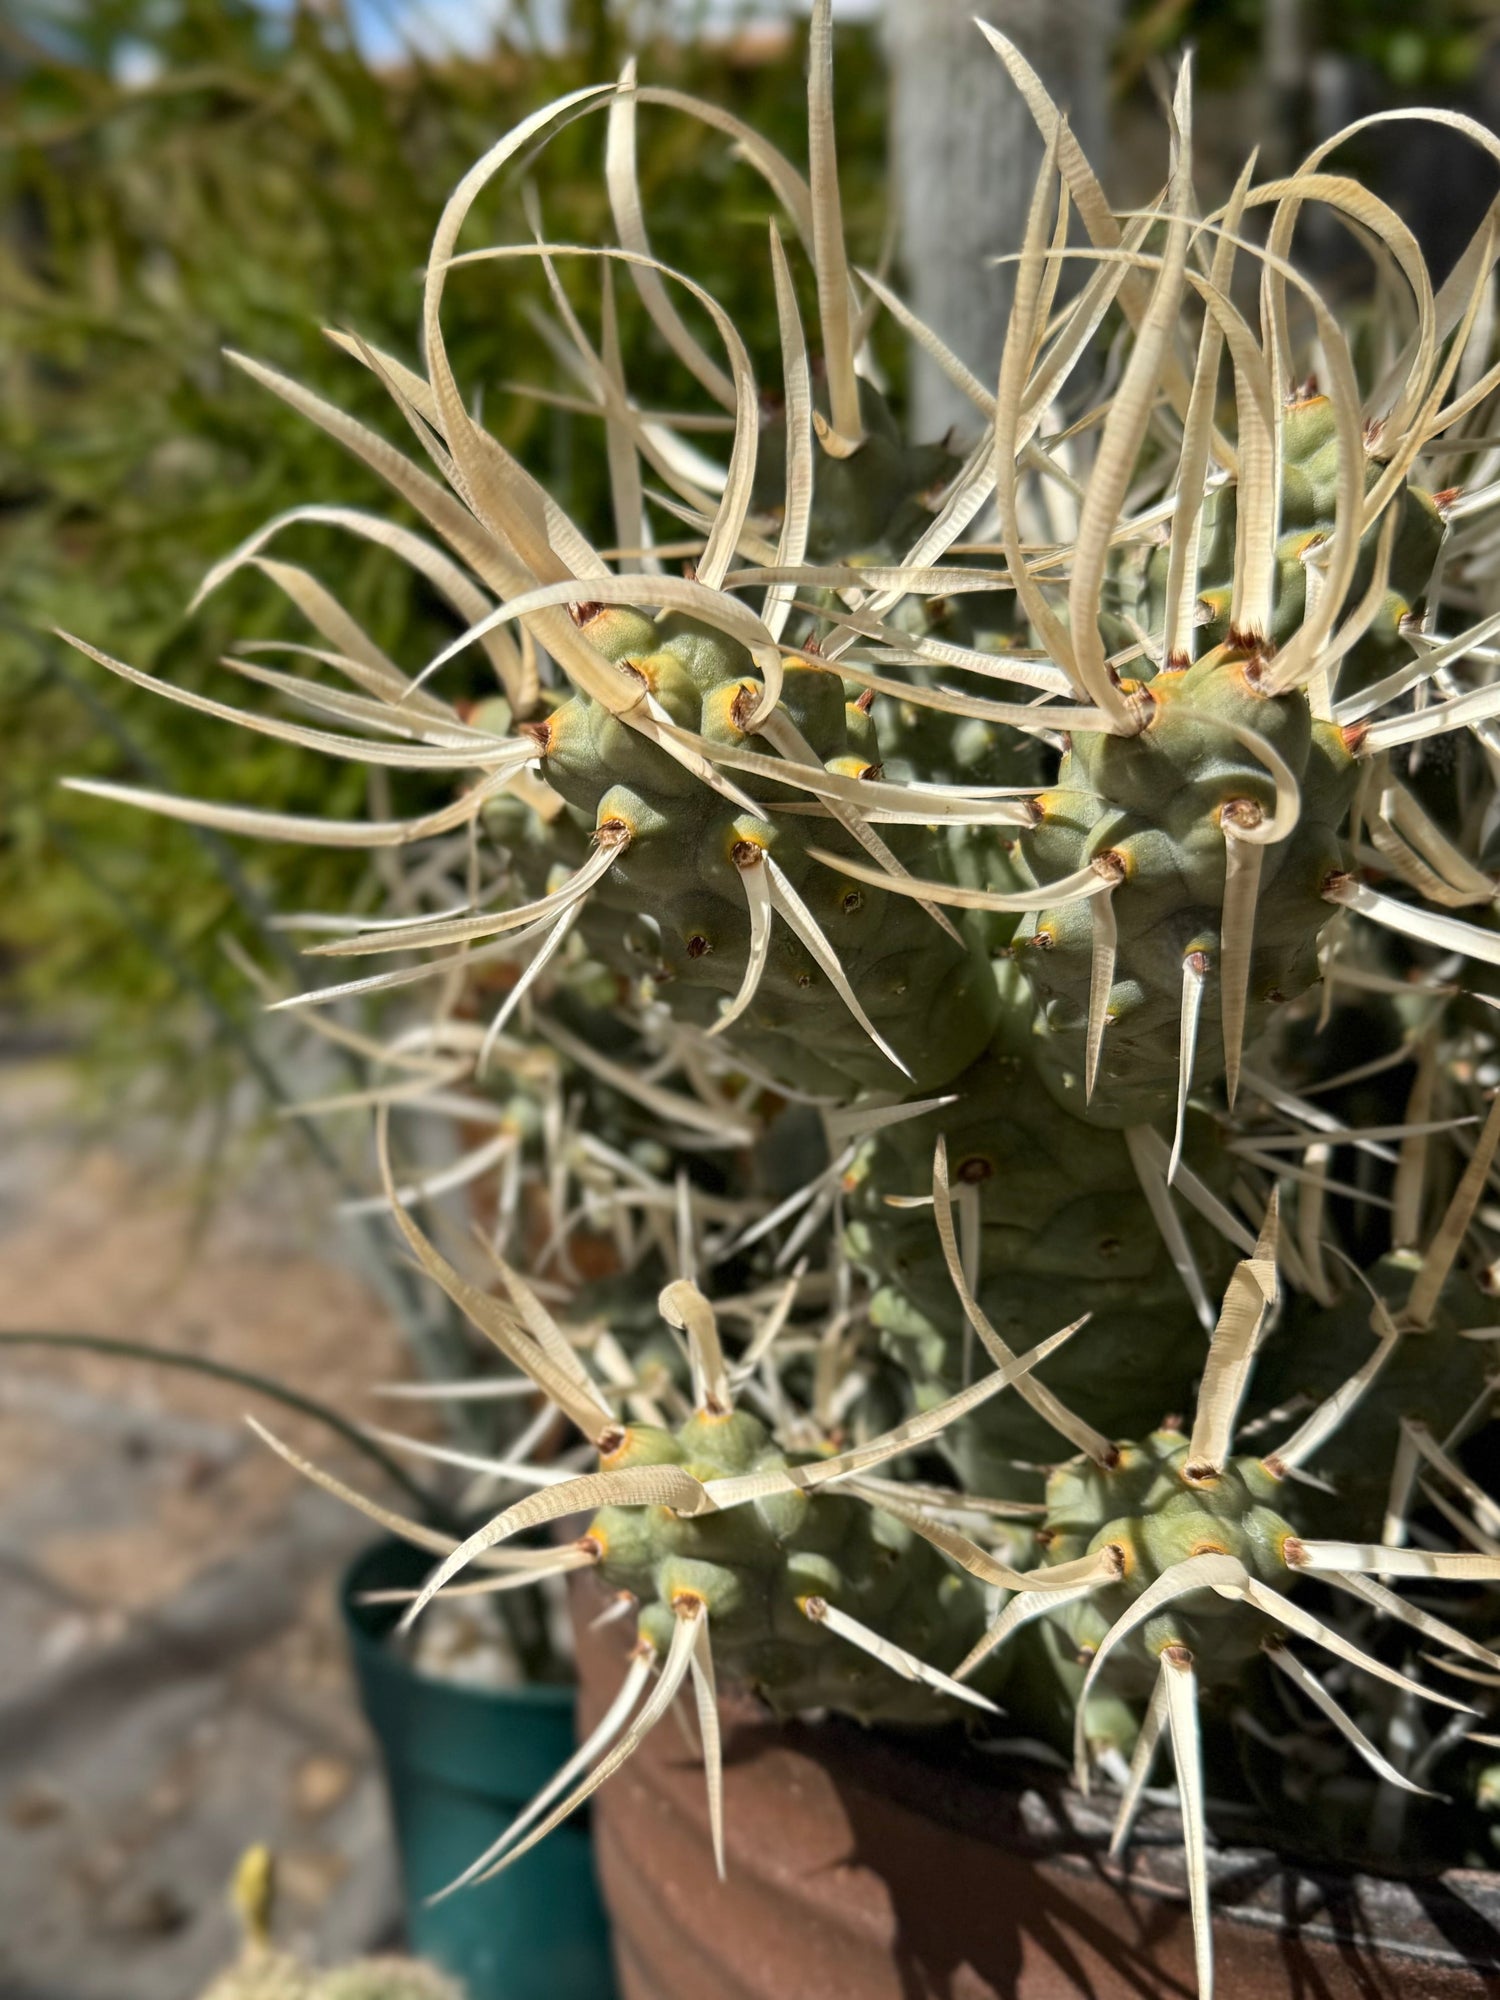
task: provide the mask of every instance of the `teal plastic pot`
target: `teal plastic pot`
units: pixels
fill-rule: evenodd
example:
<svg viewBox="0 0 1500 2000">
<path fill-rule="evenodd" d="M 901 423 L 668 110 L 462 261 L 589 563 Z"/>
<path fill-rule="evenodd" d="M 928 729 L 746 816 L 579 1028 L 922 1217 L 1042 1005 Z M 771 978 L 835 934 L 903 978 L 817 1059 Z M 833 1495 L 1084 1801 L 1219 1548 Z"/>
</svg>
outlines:
<svg viewBox="0 0 1500 2000">
<path fill-rule="evenodd" d="M 417 1673 L 386 1641 L 400 1606 L 359 1604 L 360 1592 L 415 1585 L 429 1573 L 432 1559 L 402 1543 L 384 1540 L 357 1558 L 343 1581 L 342 1608 L 364 1710 L 383 1755 L 401 1867 L 408 1947 L 465 1983 L 470 2000 L 614 2000 L 607 1925 L 596 1882 L 587 1814 L 576 1815 L 503 1874 L 433 1905 L 428 1900 L 492 1843 L 573 1751 L 575 1696 L 572 1687 L 538 1686 L 506 1690 L 474 1690 Z"/>
</svg>

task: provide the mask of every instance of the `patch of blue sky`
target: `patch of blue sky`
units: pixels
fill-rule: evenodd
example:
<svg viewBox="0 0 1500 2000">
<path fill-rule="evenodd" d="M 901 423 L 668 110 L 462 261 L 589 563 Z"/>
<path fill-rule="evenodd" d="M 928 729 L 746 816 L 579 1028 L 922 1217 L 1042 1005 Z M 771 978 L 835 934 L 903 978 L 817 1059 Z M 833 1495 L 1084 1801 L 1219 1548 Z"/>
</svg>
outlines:
<svg viewBox="0 0 1500 2000">
<path fill-rule="evenodd" d="M 365 58 L 376 65 L 398 62 L 414 51 L 431 58 L 483 56 L 497 46 L 555 48 L 564 41 L 570 11 L 577 11 L 573 0 L 524 0 L 345 0 L 354 34 Z M 765 30 L 809 11 L 810 0 L 612 0 L 635 28 L 631 39 L 645 42 L 661 32 L 720 35 L 737 30 Z M 79 54 L 92 42 L 90 0 L 11 0 L 26 31 L 45 44 Z M 121 83 L 143 87 L 154 80 L 160 61 L 149 44 L 122 36 L 103 54 Z M 882 0 L 833 0 L 834 19 L 851 23 L 877 16 Z M 270 25 L 290 13 L 294 0 L 257 0 Z"/>
<path fill-rule="evenodd" d="M 555 48 L 564 40 L 569 11 L 568 0 L 349 0 L 351 20 L 362 50 L 373 63 L 394 61 L 413 48 L 431 57 L 483 54 L 501 40 L 513 46 Z M 686 34 L 772 26 L 809 9 L 803 0 L 709 0 L 641 0 L 630 10 L 638 19 L 641 40 L 669 28 Z M 845 20 L 866 20 L 877 14 L 880 0 L 834 0 L 834 17 Z M 286 0 L 264 0 L 270 11 L 284 11 Z"/>
</svg>

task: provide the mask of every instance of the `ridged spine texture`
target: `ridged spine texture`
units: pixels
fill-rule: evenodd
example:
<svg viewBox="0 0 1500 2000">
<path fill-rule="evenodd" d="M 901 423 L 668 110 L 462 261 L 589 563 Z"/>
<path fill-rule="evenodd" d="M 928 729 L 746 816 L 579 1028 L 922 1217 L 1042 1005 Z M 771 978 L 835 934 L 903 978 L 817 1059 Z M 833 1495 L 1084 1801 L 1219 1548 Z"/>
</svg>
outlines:
<svg viewBox="0 0 1500 2000">
<path fill-rule="evenodd" d="M 807 558 L 811 563 L 859 567 L 902 563 L 930 523 L 935 498 L 963 461 L 944 444 L 912 447 L 903 440 L 888 403 L 872 384 L 859 384 L 865 439 L 847 459 L 814 450 L 814 500 L 809 522 Z M 1044 753 L 1034 739 L 980 718 L 957 717 L 915 701 L 882 694 L 874 705 L 884 768 L 889 776 L 941 783 L 1014 786 L 1041 780 Z M 940 597 L 921 594 L 904 596 L 887 614 L 887 622 L 919 639 L 931 637 L 998 654 L 1025 640 L 1017 629 L 1013 592 L 983 590 Z M 775 427 L 762 437 L 757 479 L 774 519 L 779 515 L 785 472 L 784 431 Z M 889 670 L 920 688 L 944 677 L 944 668 L 912 660 Z M 797 596 L 836 618 L 843 602 L 835 589 L 808 587 Z M 815 617 L 795 612 L 789 630 L 811 637 L 818 631 Z"/>
</svg>

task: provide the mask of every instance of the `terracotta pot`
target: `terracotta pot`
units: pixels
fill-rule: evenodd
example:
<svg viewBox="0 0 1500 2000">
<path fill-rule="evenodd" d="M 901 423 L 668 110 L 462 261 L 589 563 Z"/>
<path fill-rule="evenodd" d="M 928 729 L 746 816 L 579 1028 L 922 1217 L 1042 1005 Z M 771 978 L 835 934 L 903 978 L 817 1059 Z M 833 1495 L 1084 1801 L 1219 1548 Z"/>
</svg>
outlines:
<svg viewBox="0 0 1500 2000">
<path fill-rule="evenodd" d="M 1144 1815 L 1132 1851 L 1117 1865 L 1106 1860 L 1107 1818 L 1033 1766 L 963 1748 L 956 1732 L 902 1736 L 835 1721 L 777 1727 L 746 1706 L 724 1703 L 728 1881 L 714 1879 L 701 1760 L 687 1733 L 668 1720 L 596 1797 L 594 1838 L 624 2000 L 1114 2000 L 1114 1996 L 1192 1996 L 1196 1990 L 1177 1829 L 1170 1815 Z M 1500 1994 L 1500 1876 L 1470 1871 L 1399 1880 L 1295 1866 L 1264 1850 L 1223 1849 L 1212 1858 L 1220 2000 L 1475 2000 Z M 630 1631 L 619 1622 L 580 1637 L 581 1727 L 597 1720 L 622 1677 Z M 589 1617 L 600 1607 L 592 1583 L 578 1606 Z"/>
</svg>

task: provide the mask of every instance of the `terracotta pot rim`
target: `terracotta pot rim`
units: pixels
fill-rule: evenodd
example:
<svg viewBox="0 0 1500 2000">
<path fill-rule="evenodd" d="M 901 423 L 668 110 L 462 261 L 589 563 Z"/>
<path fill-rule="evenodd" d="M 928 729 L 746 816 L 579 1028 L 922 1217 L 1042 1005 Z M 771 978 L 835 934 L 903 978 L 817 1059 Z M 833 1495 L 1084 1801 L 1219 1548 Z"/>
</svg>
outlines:
<svg viewBox="0 0 1500 2000">
<path fill-rule="evenodd" d="M 1177 1810 L 1157 1804 L 1141 1808 L 1127 1850 L 1116 1860 L 1106 1856 L 1113 1821 L 1112 1798 L 1101 1803 L 1081 1794 L 1064 1772 L 1022 1754 L 961 1760 L 947 1753 L 960 1740 L 960 1726 L 938 1731 L 867 1729 L 843 1718 L 779 1723 L 746 1704 L 736 1717 L 752 1757 L 764 1739 L 778 1740 L 815 1761 L 855 1769 L 891 1795 L 919 1793 L 923 1816 L 953 1830 L 987 1839 L 1016 1857 L 1078 1879 L 1100 1878 L 1124 1892 L 1181 1905 L 1189 1893 Z M 1216 1921 L 1289 1929 L 1335 1942 L 1367 1941 L 1378 1915 L 1383 1949 L 1471 1965 L 1471 1956 L 1411 1941 L 1414 1930 L 1430 1939 L 1438 1909 L 1485 1935 L 1480 1948 L 1500 1974 L 1500 1870 L 1335 1858 L 1264 1840 L 1215 1842 L 1210 1835 L 1208 1867 Z M 1007 1805 L 1012 1815 L 1001 1834 L 972 1808 L 975 1796 Z M 1299 1913 L 1308 1902 L 1326 1912 L 1344 1904 L 1351 1914 L 1348 1924 Z M 936 1788 L 901 1780 L 902 1767 L 936 1776 Z M 1248 1884 L 1258 1885 L 1250 1896 L 1235 1895 Z M 732 1762 L 736 1735 L 730 1733 L 728 1755 Z"/>
<path fill-rule="evenodd" d="M 973 1992 L 1041 2000 L 1081 1989 L 1035 1969 L 1057 1934 L 1101 1974 L 1100 1994 L 1178 1994 L 1190 1990 L 1192 1959 L 1180 1819 L 1164 1806 L 1147 1806 L 1122 1857 L 1107 1858 L 1115 1798 L 1083 1798 L 1066 1773 L 1023 1755 L 963 1751 L 961 1731 L 871 1730 L 842 1718 L 778 1723 L 751 1700 L 726 1700 L 723 1713 L 730 1885 L 713 1885 L 706 1791 L 696 1749 L 670 1727 L 655 1733 L 598 1798 L 606 1895 L 615 1907 L 623 1963 L 640 1957 L 624 1987 L 629 2000 L 680 2000 L 692 1987 L 668 1976 L 661 1924 L 686 1920 L 691 1949 L 713 1956 L 723 1925 L 744 1917 L 746 1948 L 769 1963 L 781 1946 L 766 1934 L 770 1921 L 814 1955 L 834 1933 L 838 1950 L 868 1969 L 885 1965 L 925 1921 L 911 1895 L 968 1896 L 962 1943 L 979 1967 Z M 1209 1848 L 1209 1873 L 1226 1990 L 1271 2000 L 1292 1992 L 1450 2000 L 1500 1992 L 1500 1871 L 1334 1861 L 1269 1845 L 1248 1825 L 1247 1839 Z M 612 1694 L 623 1660 L 609 1658 L 605 1632 L 579 1634 L 586 1716 Z M 804 1990 L 834 2000 L 895 1987 L 849 1983 L 843 1970 Z M 1027 1958 L 1019 1985 L 1000 1965 L 1008 1949 Z M 761 1984 L 731 1982 L 734 2000 L 760 2000 Z M 1004 1935 L 992 1946 L 985 1926 L 997 1920 Z M 997 1916 L 987 1883 L 1007 1902 Z M 653 1833 L 666 1852 L 650 1854 Z"/>
</svg>

